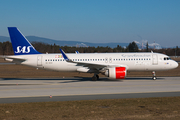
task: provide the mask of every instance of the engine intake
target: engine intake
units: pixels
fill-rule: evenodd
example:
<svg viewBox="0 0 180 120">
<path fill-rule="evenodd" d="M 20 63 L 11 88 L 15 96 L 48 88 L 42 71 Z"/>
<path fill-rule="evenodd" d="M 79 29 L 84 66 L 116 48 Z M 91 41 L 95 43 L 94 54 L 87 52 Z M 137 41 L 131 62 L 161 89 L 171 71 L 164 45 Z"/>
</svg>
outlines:
<svg viewBox="0 0 180 120">
<path fill-rule="evenodd" d="M 115 67 L 113 68 L 109 68 L 109 69 L 105 71 L 105 75 L 110 78 L 117 79 L 124 79 L 126 76 L 126 68 L 124 67 Z"/>
</svg>

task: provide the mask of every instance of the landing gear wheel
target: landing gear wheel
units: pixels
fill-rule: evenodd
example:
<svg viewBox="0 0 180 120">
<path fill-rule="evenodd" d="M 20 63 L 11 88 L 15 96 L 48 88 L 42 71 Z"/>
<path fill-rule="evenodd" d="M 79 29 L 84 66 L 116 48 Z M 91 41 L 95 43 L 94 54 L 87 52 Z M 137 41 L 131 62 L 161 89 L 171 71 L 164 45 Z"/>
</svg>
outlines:
<svg viewBox="0 0 180 120">
<path fill-rule="evenodd" d="M 152 79 L 155 80 L 157 79 L 156 76 L 153 76 Z"/>
<path fill-rule="evenodd" d="M 97 80 L 99 80 L 99 75 L 96 75 Z"/>
<path fill-rule="evenodd" d="M 97 81 L 97 77 L 95 76 L 93 76 L 92 79 L 92 81 Z"/>
<path fill-rule="evenodd" d="M 97 81 L 99 79 L 99 75 L 95 73 L 93 77 L 92 76 L 92 81 Z"/>
</svg>

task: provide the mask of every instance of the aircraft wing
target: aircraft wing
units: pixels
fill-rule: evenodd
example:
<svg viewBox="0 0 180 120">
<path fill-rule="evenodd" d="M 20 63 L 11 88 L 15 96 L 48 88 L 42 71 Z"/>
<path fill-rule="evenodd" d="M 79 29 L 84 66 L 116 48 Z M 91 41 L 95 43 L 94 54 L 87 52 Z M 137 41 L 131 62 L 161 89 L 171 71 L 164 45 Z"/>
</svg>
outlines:
<svg viewBox="0 0 180 120">
<path fill-rule="evenodd" d="M 103 71 L 108 68 L 115 67 L 126 67 L 127 69 L 127 66 L 118 64 L 119 65 L 115 64 L 103 64 L 95 63 L 83 62 L 79 62 L 73 61 L 69 58 L 68 57 L 62 49 L 60 49 L 61 52 L 63 56 L 66 61 L 72 63 L 76 63 L 77 65 L 78 66 L 87 67 L 92 70 Z"/>
</svg>

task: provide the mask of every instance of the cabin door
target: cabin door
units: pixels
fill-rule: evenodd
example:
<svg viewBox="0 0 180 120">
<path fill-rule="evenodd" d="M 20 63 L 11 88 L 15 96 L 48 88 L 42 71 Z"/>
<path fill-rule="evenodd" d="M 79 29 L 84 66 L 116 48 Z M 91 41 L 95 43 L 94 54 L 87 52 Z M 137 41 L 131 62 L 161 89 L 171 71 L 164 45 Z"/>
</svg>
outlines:
<svg viewBox="0 0 180 120">
<path fill-rule="evenodd" d="M 42 56 L 37 56 L 37 66 L 42 66 Z"/>
<path fill-rule="evenodd" d="M 152 55 L 152 65 L 158 65 L 158 59 L 157 55 Z"/>
</svg>

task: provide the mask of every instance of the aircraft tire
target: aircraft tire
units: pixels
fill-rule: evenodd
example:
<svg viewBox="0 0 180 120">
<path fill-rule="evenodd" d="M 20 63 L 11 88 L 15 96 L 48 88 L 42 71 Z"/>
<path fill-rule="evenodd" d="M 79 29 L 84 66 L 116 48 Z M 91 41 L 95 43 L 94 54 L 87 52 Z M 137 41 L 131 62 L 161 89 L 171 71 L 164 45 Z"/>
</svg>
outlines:
<svg viewBox="0 0 180 120">
<path fill-rule="evenodd" d="M 157 79 L 156 76 L 153 76 L 152 79 L 155 80 Z"/>
<path fill-rule="evenodd" d="M 99 80 L 99 75 L 96 75 L 97 80 Z"/>
<path fill-rule="evenodd" d="M 92 81 L 97 81 L 97 77 L 95 76 L 93 76 L 92 79 Z"/>
</svg>

